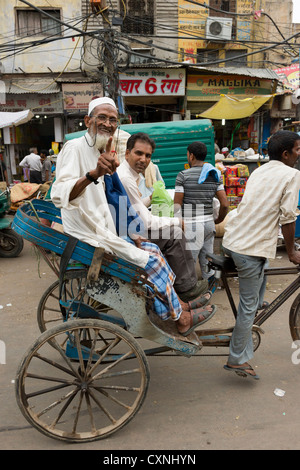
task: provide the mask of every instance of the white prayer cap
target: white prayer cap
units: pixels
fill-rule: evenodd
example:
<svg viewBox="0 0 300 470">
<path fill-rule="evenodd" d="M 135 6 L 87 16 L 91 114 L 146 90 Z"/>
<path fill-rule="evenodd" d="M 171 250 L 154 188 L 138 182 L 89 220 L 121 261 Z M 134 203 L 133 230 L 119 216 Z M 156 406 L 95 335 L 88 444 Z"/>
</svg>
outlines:
<svg viewBox="0 0 300 470">
<path fill-rule="evenodd" d="M 221 151 L 222 153 L 225 152 L 229 151 L 230 150 L 226 147 L 223 147 Z"/>
<path fill-rule="evenodd" d="M 103 104 L 108 104 L 112 106 L 116 109 L 117 109 L 115 102 L 112 99 L 108 97 L 103 97 L 99 98 L 95 98 L 89 103 L 88 112 L 89 117 L 90 115 L 95 107 L 96 107 Z"/>
</svg>

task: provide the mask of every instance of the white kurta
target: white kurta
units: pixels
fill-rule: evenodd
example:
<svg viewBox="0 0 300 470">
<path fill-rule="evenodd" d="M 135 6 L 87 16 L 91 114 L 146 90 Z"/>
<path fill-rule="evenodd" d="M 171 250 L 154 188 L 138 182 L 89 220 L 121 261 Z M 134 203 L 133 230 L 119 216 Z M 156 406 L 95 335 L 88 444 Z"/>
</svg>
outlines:
<svg viewBox="0 0 300 470">
<path fill-rule="evenodd" d="M 69 141 L 64 146 L 57 158 L 56 173 L 56 179 L 52 187 L 51 194 L 52 201 L 57 207 L 61 208 L 61 212 L 64 231 L 84 242 L 96 247 L 102 247 L 106 250 L 115 254 L 120 257 L 141 267 L 145 267 L 149 258 L 149 253 L 140 249 L 120 238 L 116 233 L 115 226 L 107 203 L 103 177 L 99 178 L 99 184 L 90 183 L 86 188 L 77 198 L 69 202 L 70 193 L 78 179 L 96 167 L 99 155 L 99 151 L 94 147 L 92 147 L 92 140 L 87 132 L 83 137 Z"/>
</svg>

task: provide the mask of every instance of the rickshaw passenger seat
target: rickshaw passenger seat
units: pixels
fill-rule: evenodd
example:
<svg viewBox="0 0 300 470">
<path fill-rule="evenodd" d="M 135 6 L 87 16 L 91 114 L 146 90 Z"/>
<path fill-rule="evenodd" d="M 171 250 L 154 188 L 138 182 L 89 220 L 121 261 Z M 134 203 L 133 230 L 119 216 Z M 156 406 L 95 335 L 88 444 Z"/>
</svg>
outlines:
<svg viewBox="0 0 300 470">
<path fill-rule="evenodd" d="M 237 271 L 234 263 L 231 257 L 220 255 L 211 254 L 207 254 L 207 258 L 212 265 L 213 267 L 221 269 L 222 271 L 231 272 Z"/>
</svg>

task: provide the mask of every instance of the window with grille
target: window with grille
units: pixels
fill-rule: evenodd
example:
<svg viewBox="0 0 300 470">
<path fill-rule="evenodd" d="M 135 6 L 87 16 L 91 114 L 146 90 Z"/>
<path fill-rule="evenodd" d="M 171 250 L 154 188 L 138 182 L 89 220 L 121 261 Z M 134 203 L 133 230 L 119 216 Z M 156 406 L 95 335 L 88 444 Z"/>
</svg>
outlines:
<svg viewBox="0 0 300 470">
<path fill-rule="evenodd" d="M 61 35 L 61 24 L 54 19 L 60 20 L 60 10 L 45 9 L 45 12 L 53 17 L 51 18 L 39 12 L 39 11 L 27 9 L 16 9 L 16 34 L 23 37 L 26 36 L 41 35 L 45 35 L 49 36 L 54 35 Z"/>
<path fill-rule="evenodd" d="M 137 34 L 146 36 L 154 34 L 154 18 L 155 0 L 121 0 L 120 3 L 120 8 L 123 19 L 122 32 L 130 34 Z"/>
<path fill-rule="evenodd" d="M 229 50 L 225 52 L 225 57 L 226 59 L 230 59 L 232 60 L 228 60 L 225 64 L 226 67 L 230 66 L 234 67 L 243 66 L 247 66 L 247 56 L 238 58 L 236 57 L 248 52 L 247 51 L 247 50 Z"/>
<path fill-rule="evenodd" d="M 224 0 L 221 2 L 220 9 L 223 11 L 229 12 L 230 10 L 230 1 L 228 0 Z"/>
<path fill-rule="evenodd" d="M 228 17 L 228 15 L 222 12 L 226 12 L 235 13 L 236 11 L 236 0 L 209 0 L 209 6 L 215 9 L 209 9 L 209 16 L 222 17 Z"/>
<path fill-rule="evenodd" d="M 217 50 L 201 49 L 197 49 L 197 63 L 204 63 L 202 64 L 213 62 L 218 60 L 219 58 L 219 51 Z M 220 64 L 216 64 L 217 67 Z"/>
</svg>

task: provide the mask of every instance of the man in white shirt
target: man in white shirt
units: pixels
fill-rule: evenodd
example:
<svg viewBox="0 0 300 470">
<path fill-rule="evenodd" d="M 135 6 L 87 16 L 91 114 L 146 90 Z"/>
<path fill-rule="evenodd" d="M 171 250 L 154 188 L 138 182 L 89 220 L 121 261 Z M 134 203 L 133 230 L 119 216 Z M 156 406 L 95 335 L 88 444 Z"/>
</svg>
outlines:
<svg viewBox="0 0 300 470">
<path fill-rule="evenodd" d="M 281 225 L 289 260 L 295 264 L 300 264 L 300 252 L 295 251 L 294 237 L 295 233 L 295 221 L 299 213 L 297 209 L 300 186 L 300 172 L 294 167 L 300 155 L 300 138 L 298 134 L 288 131 L 278 131 L 271 138 L 268 145 L 269 162 L 256 169 L 249 178 L 243 198 L 237 209 L 229 213 L 223 240 L 223 247 L 225 254 L 231 256 L 237 268 L 239 280 L 239 290 L 240 300 L 235 327 L 232 335 L 228 360 L 224 368 L 230 371 L 241 372 L 256 379 L 260 378 L 248 363 L 253 356 L 252 336 L 251 332 L 254 318 L 264 293 L 264 268 L 267 258 L 275 259 L 279 224 Z"/>
<path fill-rule="evenodd" d="M 112 149 L 112 141 L 118 125 L 118 113 L 115 103 L 109 98 L 97 98 L 90 102 L 88 114 L 84 119 L 88 132 L 82 137 L 66 142 L 57 158 L 56 173 L 56 179 L 52 186 L 51 197 L 54 204 L 61 209 L 62 222 L 65 232 L 93 246 L 102 248 L 132 263 L 145 269 L 150 280 L 154 283 L 161 295 L 167 299 L 164 303 L 155 297 L 155 312 L 164 320 L 170 317 L 176 322 L 179 333 L 186 336 L 198 326 L 210 319 L 215 311 L 215 306 L 209 306 L 192 310 L 179 299 L 173 287 L 174 281 L 174 275 L 162 256 L 158 247 L 153 244 L 141 242 L 139 247 L 131 240 L 125 240 L 118 236 L 111 211 L 107 201 L 105 190 L 105 180 L 114 175 L 119 164 Z"/>
<path fill-rule="evenodd" d="M 42 184 L 42 165 L 41 160 L 36 147 L 29 148 L 30 154 L 24 157 L 24 159 L 18 164 L 22 167 L 29 168 L 30 172 L 29 173 L 29 178 L 30 183 Z"/>
<path fill-rule="evenodd" d="M 152 214 L 147 208 L 147 203 L 142 198 L 139 190 L 140 174 L 143 173 L 150 163 L 152 154 L 155 148 L 155 143 L 147 134 L 140 132 L 131 136 L 127 142 L 126 157 L 122 164 L 118 167 L 117 172 L 133 207 L 143 221 L 145 229 L 145 238 L 158 245 L 176 276 L 174 286 L 177 293 L 183 301 L 188 301 L 191 294 L 192 295 L 198 296 L 208 290 L 208 280 L 197 281 L 197 275 L 195 265 L 191 251 L 187 247 L 187 242 L 182 229 L 182 220 L 176 217 L 160 217 Z"/>
</svg>

